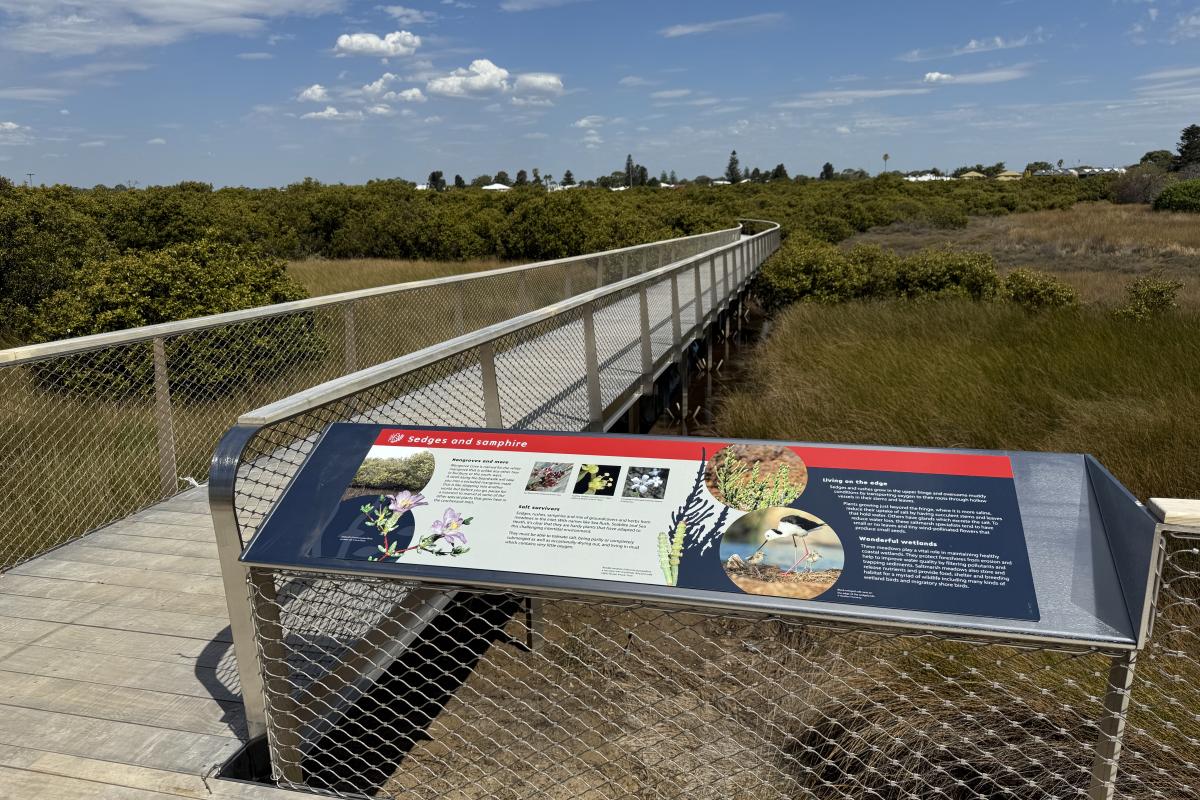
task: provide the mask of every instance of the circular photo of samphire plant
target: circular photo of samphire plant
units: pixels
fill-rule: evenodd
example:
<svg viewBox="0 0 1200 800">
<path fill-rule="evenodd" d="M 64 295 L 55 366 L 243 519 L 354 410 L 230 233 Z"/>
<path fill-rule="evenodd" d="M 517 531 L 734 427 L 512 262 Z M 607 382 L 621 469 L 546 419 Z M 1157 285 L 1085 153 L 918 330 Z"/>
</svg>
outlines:
<svg viewBox="0 0 1200 800">
<path fill-rule="evenodd" d="M 812 600 L 830 589 L 842 575 L 845 559 L 843 546 L 836 532 L 823 521 L 809 513 L 792 508 L 771 507 L 746 514 L 731 525 L 722 536 L 719 553 L 725 573 L 738 588 L 747 593 Z"/>
<path fill-rule="evenodd" d="M 807 469 L 798 454 L 790 448 L 777 445 L 739 445 L 727 446 L 716 453 L 708 462 L 705 473 L 706 486 L 717 501 L 736 509 L 749 512 L 771 507 L 786 507 L 803 492 L 807 483 Z"/>
</svg>

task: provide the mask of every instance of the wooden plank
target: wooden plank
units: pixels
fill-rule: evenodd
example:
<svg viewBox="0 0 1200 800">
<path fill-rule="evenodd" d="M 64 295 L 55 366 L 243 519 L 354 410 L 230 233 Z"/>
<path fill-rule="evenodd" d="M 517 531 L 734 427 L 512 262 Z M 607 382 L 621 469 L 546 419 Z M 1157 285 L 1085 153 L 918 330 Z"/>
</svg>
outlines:
<svg viewBox="0 0 1200 800">
<path fill-rule="evenodd" d="M 0 616 L 0 642 L 8 642 L 20 644 L 26 644 L 40 639 L 61 628 L 61 624 L 47 621 L 20 619 L 22 618 Z"/>
<path fill-rule="evenodd" d="M 85 681 L 94 683 L 178 694 L 240 703 L 238 676 L 230 661 L 221 661 L 218 667 L 200 667 L 192 663 L 175 663 L 153 662 L 138 658 L 108 654 L 101 658 L 92 653 L 74 652 L 33 645 L 25 646 L 0 642 L 0 670 Z"/>
<path fill-rule="evenodd" d="M 102 547 L 106 549 L 135 552 L 186 556 L 216 559 L 217 555 L 215 538 L 210 535 L 207 540 L 185 540 L 127 535 L 116 529 L 110 528 L 84 537 L 79 543 L 91 547 Z"/>
<path fill-rule="evenodd" d="M 227 658 L 232 658 L 231 647 L 225 642 L 214 642 L 184 637 L 73 625 L 57 625 L 49 632 L 42 635 L 37 642 L 39 646 L 72 651 L 125 656 L 151 662 L 162 662 L 198 666 L 216 667 Z"/>
<path fill-rule="evenodd" d="M 223 703 L 207 698 L 100 684 L 91 682 L 5 671 L 0 668 L 0 706 L 13 706 L 144 725 L 174 730 L 245 739 L 247 735 L 241 704 L 227 701 Z"/>
<path fill-rule="evenodd" d="M 174 526 L 189 526 L 205 528 L 212 531 L 212 522 L 211 517 L 207 511 L 199 512 L 164 510 L 158 507 L 134 514 L 129 519 L 138 522 L 145 522 L 157 524 L 168 524 Z"/>
<path fill-rule="evenodd" d="M 162 728 L 5 705 L 0 712 L 0 743 L 72 756 L 124 763 L 165 770 L 186 772 L 196 770 L 199 765 L 213 765 L 222 763 L 241 747 L 236 738 L 167 730 Z"/>
<path fill-rule="evenodd" d="M 0 594 L 0 616 L 29 620 L 39 620 L 51 622 L 70 623 L 97 609 L 97 605 L 72 601 L 4 594 Z"/>
<path fill-rule="evenodd" d="M 1149 508 L 1152 514 L 1163 523 L 1188 526 L 1200 526 L 1200 500 L 1194 499 L 1162 498 L 1150 498 Z"/>
<path fill-rule="evenodd" d="M 0 746 L 0 766 L 53 776 L 76 779 L 111 786 L 120 786 L 176 797 L 210 800 L 296 800 L 297 793 L 271 787 L 204 777 L 198 768 L 195 774 L 154 769 L 92 759 L 69 757 L 54 753 L 10 746 Z"/>
<path fill-rule="evenodd" d="M 227 619 L 227 608 L 224 598 L 213 595 L 192 593 L 185 594 L 167 590 L 142 589 L 104 584 L 6 573 L 0 576 L 0 595 L 7 594 L 91 603 L 133 609 L 179 612 Z M 0 609 L 4 601 L 0 598 Z"/>
<path fill-rule="evenodd" d="M 129 631 L 170 635 L 210 641 L 232 642 L 228 623 L 224 618 L 163 611 L 141 611 L 132 615 L 128 609 L 112 606 L 98 606 L 91 612 L 75 620 L 75 624 Z"/>
<path fill-rule="evenodd" d="M 97 565 L 104 567 L 118 566 L 162 573 L 177 573 L 187 575 L 220 576 L 219 562 L 215 559 L 186 557 L 155 554 L 132 554 L 128 551 L 111 550 L 86 545 L 88 540 L 84 539 L 45 554 L 38 559 L 73 562 Z M 170 577 L 164 576 L 162 585 L 169 585 Z"/>
<path fill-rule="evenodd" d="M 24 800 L 26 798 L 53 798 L 57 800 L 158 800 L 179 796 L 54 775 L 38 772 L 0 766 L 0 797 Z"/>
<path fill-rule="evenodd" d="M 5 576 L 17 574 L 140 588 L 163 589 L 169 588 L 182 593 L 201 593 L 214 595 L 224 598 L 223 584 L 220 578 L 207 575 L 164 574 L 131 567 L 117 566 L 106 566 L 102 569 L 87 563 L 52 559 L 43 556 L 11 569 Z"/>
<path fill-rule="evenodd" d="M 210 528 L 205 528 L 197 526 L 165 525 L 149 522 L 139 522 L 128 520 L 121 520 L 96 532 L 112 532 L 130 536 L 135 536 L 186 541 L 208 542 L 215 541 L 215 532 Z"/>
</svg>

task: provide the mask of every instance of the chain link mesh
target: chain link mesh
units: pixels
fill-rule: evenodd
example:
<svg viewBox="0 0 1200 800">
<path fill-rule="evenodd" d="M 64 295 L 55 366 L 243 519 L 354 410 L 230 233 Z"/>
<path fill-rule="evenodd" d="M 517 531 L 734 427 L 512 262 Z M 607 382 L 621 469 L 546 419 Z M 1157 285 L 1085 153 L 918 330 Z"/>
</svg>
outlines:
<svg viewBox="0 0 1200 800">
<path fill-rule="evenodd" d="M 739 232 L 731 229 L 599 255 L 592 254 L 517 271 L 505 270 L 464 276 L 457 280 L 323 305 L 175 335 L 30 361 L 0 364 L 0 523 L 0 571 L 188 488 L 187 478 L 204 480 L 215 443 L 240 414 L 323 382 L 395 358 L 531 310 L 654 268 L 669 250 L 682 259 L 738 240 Z M 466 412 L 450 424 L 476 424 L 478 417 Z M 45 514 L 46 508 L 72 507 L 69 517 Z"/>
<path fill-rule="evenodd" d="M 424 587 L 386 580 L 257 572 L 251 586 L 260 653 L 267 684 L 268 728 L 276 777 L 282 784 L 347 797 L 462 798 L 830 798 L 1086 798 L 1102 719 L 1111 653 L 1071 652 L 831 626 L 761 614 L 685 610 L 651 604 Z M 371 677 L 338 668 L 364 650 L 378 652 L 381 623 L 406 644 L 386 666 L 370 657 Z M 1130 797 L 1189 796 L 1153 793 L 1133 770 L 1126 777 Z M 444 604 L 435 615 L 422 614 L 432 595 Z M 419 593 L 422 603 L 403 603 Z"/>
</svg>

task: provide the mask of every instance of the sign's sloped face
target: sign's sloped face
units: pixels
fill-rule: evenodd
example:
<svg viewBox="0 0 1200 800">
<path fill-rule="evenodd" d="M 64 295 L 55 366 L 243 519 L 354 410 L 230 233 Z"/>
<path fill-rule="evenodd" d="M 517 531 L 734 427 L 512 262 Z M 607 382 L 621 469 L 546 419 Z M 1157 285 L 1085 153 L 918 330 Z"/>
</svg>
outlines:
<svg viewBox="0 0 1200 800">
<path fill-rule="evenodd" d="M 334 567 L 470 583 L 481 576 L 502 585 L 567 586 L 573 580 L 620 595 L 692 596 L 713 593 L 784 611 L 827 604 L 1037 622 L 1039 609 L 1009 455 L 660 438 L 334 425 L 246 554 L 251 562 Z"/>
</svg>

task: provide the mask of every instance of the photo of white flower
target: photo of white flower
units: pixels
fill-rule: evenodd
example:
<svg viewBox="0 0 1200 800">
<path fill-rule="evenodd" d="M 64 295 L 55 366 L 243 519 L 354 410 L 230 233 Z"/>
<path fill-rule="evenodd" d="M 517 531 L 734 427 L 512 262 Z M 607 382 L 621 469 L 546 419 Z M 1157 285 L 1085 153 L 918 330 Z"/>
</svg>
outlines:
<svg viewBox="0 0 1200 800">
<path fill-rule="evenodd" d="M 631 467 L 628 471 L 621 496 L 625 498 L 650 499 L 659 500 L 664 498 L 669 473 L 669 469 L 656 467 Z"/>
</svg>

